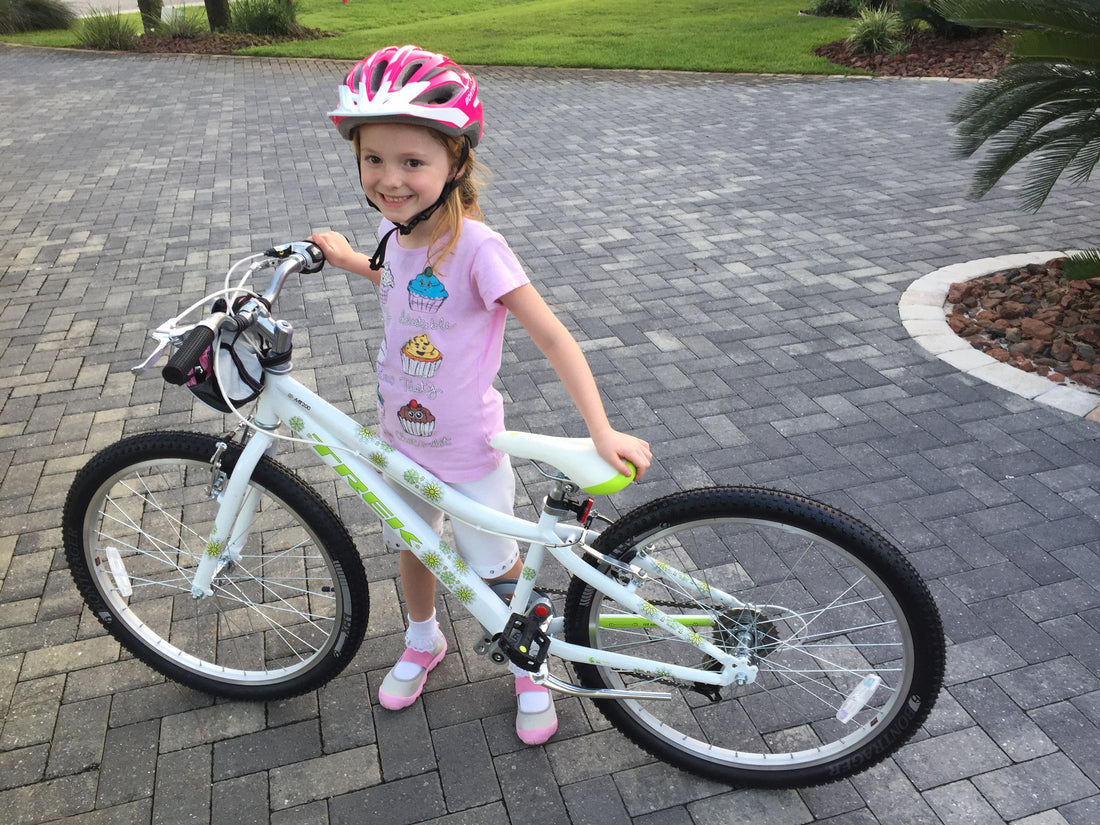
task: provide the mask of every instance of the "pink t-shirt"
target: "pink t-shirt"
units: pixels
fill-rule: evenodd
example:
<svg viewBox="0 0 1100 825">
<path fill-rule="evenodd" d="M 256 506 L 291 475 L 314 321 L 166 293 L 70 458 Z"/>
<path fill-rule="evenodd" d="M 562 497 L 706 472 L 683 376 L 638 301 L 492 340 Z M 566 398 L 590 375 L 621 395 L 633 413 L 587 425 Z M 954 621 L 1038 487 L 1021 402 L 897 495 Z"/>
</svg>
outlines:
<svg viewBox="0 0 1100 825">
<path fill-rule="evenodd" d="M 503 430 L 503 399 L 492 385 L 500 367 L 507 311 L 498 299 L 530 281 L 503 237 L 480 222 L 465 219 L 457 247 L 434 273 L 427 263 L 427 249 L 401 249 L 395 235 L 388 244 L 379 291 L 384 323 L 384 338 L 378 358 L 379 417 L 383 439 L 447 483 L 477 480 L 496 469 L 503 455 L 489 445 L 490 437 Z M 379 234 L 393 227 L 385 220 Z"/>
</svg>

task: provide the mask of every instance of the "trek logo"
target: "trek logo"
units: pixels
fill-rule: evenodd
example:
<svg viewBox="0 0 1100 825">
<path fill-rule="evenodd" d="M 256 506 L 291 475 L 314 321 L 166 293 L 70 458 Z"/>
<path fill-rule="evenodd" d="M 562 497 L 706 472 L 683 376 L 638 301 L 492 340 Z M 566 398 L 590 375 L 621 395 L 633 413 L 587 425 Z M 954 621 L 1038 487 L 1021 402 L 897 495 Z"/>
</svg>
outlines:
<svg viewBox="0 0 1100 825">
<path fill-rule="evenodd" d="M 344 477 L 348 484 L 379 517 L 385 524 L 397 532 L 402 540 L 411 548 L 419 548 L 424 544 L 420 539 L 406 529 L 404 525 L 386 505 L 369 489 L 367 485 L 352 472 L 329 447 L 319 443 L 313 447 L 322 457 L 331 456 L 334 463 L 333 468 L 338 474 Z M 309 436 L 318 441 L 321 440 L 313 433 Z"/>
</svg>

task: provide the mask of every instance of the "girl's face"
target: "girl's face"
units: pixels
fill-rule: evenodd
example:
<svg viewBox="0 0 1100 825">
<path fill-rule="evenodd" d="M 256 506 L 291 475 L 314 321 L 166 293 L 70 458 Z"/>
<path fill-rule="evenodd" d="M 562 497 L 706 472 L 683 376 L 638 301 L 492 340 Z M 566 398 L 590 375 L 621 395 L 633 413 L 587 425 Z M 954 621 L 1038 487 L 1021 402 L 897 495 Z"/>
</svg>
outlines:
<svg viewBox="0 0 1100 825">
<path fill-rule="evenodd" d="M 427 128 L 413 125 L 383 123 L 362 125 L 358 130 L 358 153 L 361 181 L 365 194 L 378 207 L 385 218 L 395 223 L 404 224 L 435 203 L 453 172 L 449 155 L 444 145 Z M 431 218 L 417 225 L 412 234 L 427 237 L 441 212 L 437 211 Z"/>
</svg>

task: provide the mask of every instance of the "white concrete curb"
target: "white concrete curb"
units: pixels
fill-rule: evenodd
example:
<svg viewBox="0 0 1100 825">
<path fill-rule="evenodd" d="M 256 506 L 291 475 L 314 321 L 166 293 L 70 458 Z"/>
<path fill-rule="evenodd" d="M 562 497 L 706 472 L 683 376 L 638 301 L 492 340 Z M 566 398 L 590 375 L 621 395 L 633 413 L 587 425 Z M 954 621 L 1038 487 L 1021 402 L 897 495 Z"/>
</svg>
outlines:
<svg viewBox="0 0 1100 825">
<path fill-rule="evenodd" d="M 899 307 L 901 321 L 914 340 L 930 353 L 978 379 L 1047 405 L 1100 422 L 1100 395 L 1074 386 L 1055 384 L 1047 379 L 1004 364 L 976 349 L 952 331 L 947 322 L 945 308 L 950 284 L 984 276 L 1000 270 L 1041 262 L 1068 254 L 1064 251 L 1046 251 L 991 257 L 944 267 L 915 280 L 900 298 Z"/>
</svg>

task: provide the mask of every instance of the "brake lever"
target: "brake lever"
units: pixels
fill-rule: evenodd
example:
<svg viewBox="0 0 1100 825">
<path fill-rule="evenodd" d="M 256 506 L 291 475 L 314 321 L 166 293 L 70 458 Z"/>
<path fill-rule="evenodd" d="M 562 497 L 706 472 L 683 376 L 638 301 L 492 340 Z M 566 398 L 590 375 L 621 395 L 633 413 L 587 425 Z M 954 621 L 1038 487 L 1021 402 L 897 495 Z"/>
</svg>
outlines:
<svg viewBox="0 0 1100 825">
<path fill-rule="evenodd" d="M 140 374 L 151 368 L 158 361 L 163 357 L 166 351 L 177 343 L 181 336 L 179 332 L 172 332 L 163 327 L 149 332 L 151 338 L 158 342 L 154 350 L 143 362 L 130 368 L 130 372 L 134 374 Z"/>
<path fill-rule="evenodd" d="M 140 374 L 152 367 L 163 355 L 165 351 L 170 345 L 169 341 L 165 340 L 160 342 L 151 354 L 141 363 L 130 368 L 130 371 L 135 374 Z"/>
</svg>

